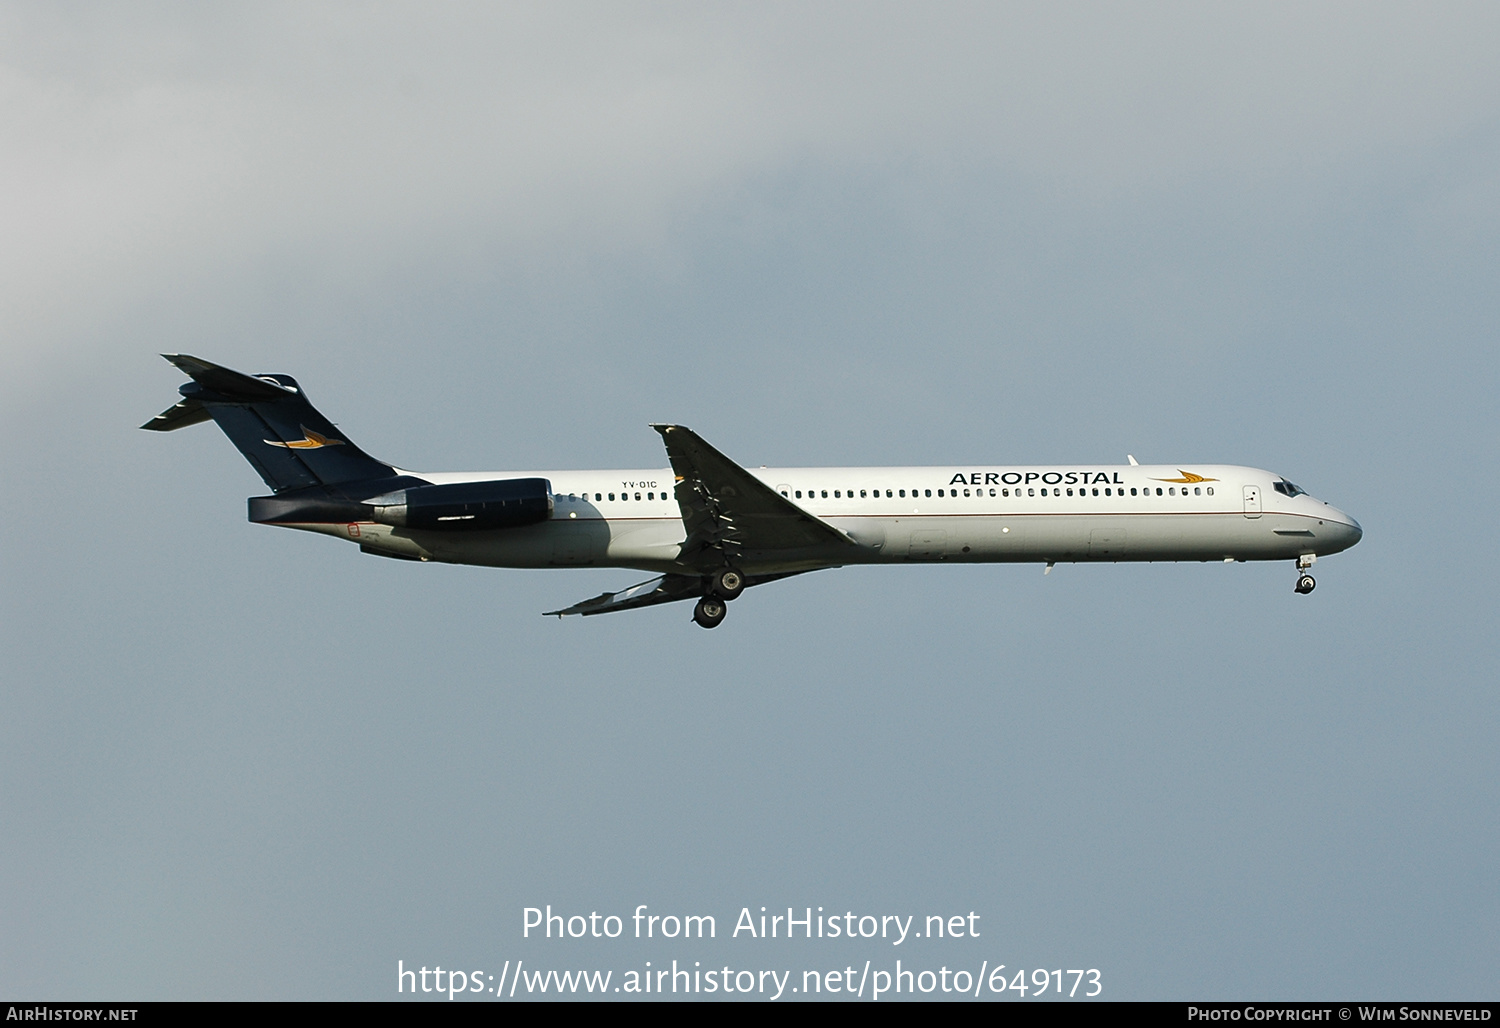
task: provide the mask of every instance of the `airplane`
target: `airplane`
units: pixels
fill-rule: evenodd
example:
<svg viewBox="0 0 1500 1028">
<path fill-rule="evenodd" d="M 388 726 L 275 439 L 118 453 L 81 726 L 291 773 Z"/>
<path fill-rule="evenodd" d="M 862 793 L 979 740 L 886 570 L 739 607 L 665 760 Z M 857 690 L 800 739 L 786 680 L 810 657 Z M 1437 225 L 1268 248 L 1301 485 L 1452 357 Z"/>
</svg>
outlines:
<svg viewBox="0 0 1500 1028">
<path fill-rule="evenodd" d="M 743 468 L 681 424 L 653 424 L 665 444 L 669 468 L 586 471 L 432 473 L 407 471 L 368 456 L 313 407 L 294 378 L 280 374 L 246 375 L 185 354 L 162 355 L 192 380 L 178 389 L 183 399 L 140 427 L 167 432 L 213 419 L 261 476 L 273 494 L 248 499 L 250 522 L 323 533 L 355 543 L 363 553 L 400 559 L 514 568 L 619 567 L 651 572 L 657 577 L 619 591 L 604 593 L 545 615 L 594 615 L 694 599 L 693 621 L 714 629 L 743 590 L 806 572 L 856 564 L 1032 562 L 1053 566 L 1065 562 L 1293 560 L 1297 569 L 1296 594 L 1312 593 L 1314 560 L 1350 548 L 1363 536 L 1356 520 L 1278 475 L 1254 468 L 1223 465 L 1128 465 L 793 468 Z"/>
</svg>

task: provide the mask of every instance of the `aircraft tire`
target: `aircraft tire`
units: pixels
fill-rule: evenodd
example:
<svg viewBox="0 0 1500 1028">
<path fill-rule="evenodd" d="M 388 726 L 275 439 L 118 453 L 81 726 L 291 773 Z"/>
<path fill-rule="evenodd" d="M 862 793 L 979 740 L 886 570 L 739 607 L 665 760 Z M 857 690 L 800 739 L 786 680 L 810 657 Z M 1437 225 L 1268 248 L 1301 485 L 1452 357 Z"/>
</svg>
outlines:
<svg viewBox="0 0 1500 1028">
<path fill-rule="evenodd" d="M 696 605 L 693 614 L 693 619 L 697 624 L 706 629 L 717 627 L 724 619 L 727 612 L 727 607 L 724 601 L 716 597 L 703 597 Z"/>
<path fill-rule="evenodd" d="M 713 574 L 710 579 L 710 585 L 713 595 L 726 602 L 737 598 L 743 591 L 745 587 L 744 575 L 735 568 L 723 568 Z"/>
<path fill-rule="evenodd" d="M 1300 594 L 1306 595 L 1311 593 L 1314 589 L 1316 584 L 1314 578 L 1310 575 L 1301 575 L 1298 580 L 1295 591 Z"/>
</svg>

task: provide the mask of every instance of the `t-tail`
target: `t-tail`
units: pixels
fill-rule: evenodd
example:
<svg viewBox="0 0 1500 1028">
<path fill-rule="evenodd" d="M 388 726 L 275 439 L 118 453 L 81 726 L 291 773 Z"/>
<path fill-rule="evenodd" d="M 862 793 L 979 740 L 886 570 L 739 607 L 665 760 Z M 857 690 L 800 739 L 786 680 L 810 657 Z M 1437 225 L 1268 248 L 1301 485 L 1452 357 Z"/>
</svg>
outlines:
<svg viewBox="0 0 1500 1028">
<path fill-rule="evenodd" d="M 275 493 L 321 486 L 395 478 L 400 474 L 392 466 L 366 455 L 310 404 L 295 380 L 287 374 L 246 375 L 188 355 L 166 353 L 162 356 L 193 379 L 178 389 L 184 399 L 140 427 L 147 430 L 170 431 L 213 419 Z"/>
</svg>

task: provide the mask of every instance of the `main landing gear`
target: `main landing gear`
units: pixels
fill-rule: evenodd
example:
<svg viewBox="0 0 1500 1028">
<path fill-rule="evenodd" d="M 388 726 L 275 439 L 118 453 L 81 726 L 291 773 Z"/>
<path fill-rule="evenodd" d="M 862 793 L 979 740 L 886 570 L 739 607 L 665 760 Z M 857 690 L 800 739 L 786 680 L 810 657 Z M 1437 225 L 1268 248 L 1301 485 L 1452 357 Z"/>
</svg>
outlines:
<svg viewBox="0 0 1500 1028">
<path fill-rule="evenodd" d="M 728 602 L 738 597 L 744 590 L 746 584 L 744 574 L 731 566 L 715 571 L 705 582 L 705 594 L 698 602 L 694 609 L 693 620 L 702 627 L 711 629 L 718 626 L 726 615 Z"/>
<path fill-rule="evenodd" d="M 1315 578 L 1306 570 L 1311 567 L 1316 558 L 1314 554 L 1305 554 L 1298 557 L 1297 564 L 1299 575 L 1295 587 L 1295 592 L 1302 595 L 1310 594 L 1316 587 Z"/>
<path fill-rule="evenodd" d="M 738 597 L 745 587 L 744 575 L 736 569 L 727 567 L 714 573 L 709 580 L 710 589 L 713 595 L 725 601 L 730 601 Z"/>
<path fill-rule="evenodd" d="M 723 621 L 727 611 L 727 604 L 722 600 L 712 596 L 705 596 L 698 601 L 693 613 L 693 620 L 702 627 L 708 629 L 716 627 Z"/>
</svg>

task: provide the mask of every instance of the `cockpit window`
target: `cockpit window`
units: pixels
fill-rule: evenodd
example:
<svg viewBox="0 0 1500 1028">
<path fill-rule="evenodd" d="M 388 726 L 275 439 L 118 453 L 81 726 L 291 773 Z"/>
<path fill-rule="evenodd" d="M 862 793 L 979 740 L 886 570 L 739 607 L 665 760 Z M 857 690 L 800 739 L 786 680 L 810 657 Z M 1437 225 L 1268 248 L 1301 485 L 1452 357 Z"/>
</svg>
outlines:
<svg viewBox="0 0 1500 1028">
<path fill-rule="evenodd" d="M 1294 497 L 1298 495 L 1302 495 L 1307 492 L 1284 478 L 1273 483 L 1273 489 L 1278 492 L 1290 497 Z"/>
</svg>

